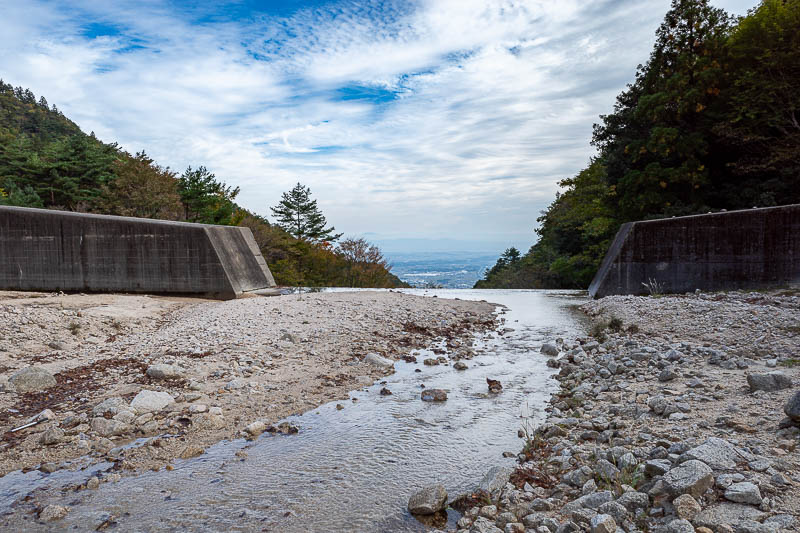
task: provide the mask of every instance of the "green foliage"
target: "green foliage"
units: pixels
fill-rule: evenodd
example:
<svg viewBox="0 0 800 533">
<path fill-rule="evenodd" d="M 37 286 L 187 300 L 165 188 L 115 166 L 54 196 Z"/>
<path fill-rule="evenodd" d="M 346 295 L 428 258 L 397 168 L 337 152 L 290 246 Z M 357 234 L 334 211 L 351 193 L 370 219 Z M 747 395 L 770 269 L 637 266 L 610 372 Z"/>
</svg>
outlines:
<svg viewBox="0 0 800 533">
<path fill-rule="evenodd" d="M 699 213 L 715 210 L 800 203 L 800 98 L 796 97 L 800 81 L 800 0 L 766 0 L 737 22 L 705 0 L 674 0 L 656 34 L 656 43 L 647 63 L 637 70 L 635 81 L 618 96 L 613 113 L 601 117 L 602 123 L 595 126 L 593 142 L 600 154 L 577 176 L 560 182 L 563 191 L 539 218 L 538 242 L 512 266 L 499 261 L 475 288 L 587 288 L 620 225 L 629 221 Z"/>
<path fill-rule="evenodd" d="M 298 182 L 292 190 L 284 193 L 279 204 L 271 208 L 272 213 L 277 219 L 277 224 L 286 231 L 298 239 L 316 243 L 327 242 L 336 242 L 343 234 L 335 234 L 335 227 L 325 228 L 326 219 L 317 206 L 316 200 L 310 200 L 311 190 Z"/>
<path fill-rule="evenodd" d="M 282 285 L 399 287 L 406 285 L 389 272 L 390 267 L 375 246 L 355 240 L 337 251 L 324 241 L 339 238 L 325 227 L 325 220 L 308 197 L 309 190 L 303 187 L 304 201 L 299 204 L 307 218 L 302 227 L 301 240 L 279 227 L 271 225 L 266 220 L 239 207 L 234 201 L 240 189 L 226 185 L 205 167 L 189 168 L 181 175 L 159 165 L 143 151 L 132 155 L 83 132 L 43 98 L 37 100 L 29 90 L 13 87 L 0 81 L 0 205 L 53 208 L 128 216 L 228 225 L 242 225 L 250 228 L 277 282 Z M 80 331 L 80 325 L 76 323 L 69 328 L 75 335 Z"/>
</svg>

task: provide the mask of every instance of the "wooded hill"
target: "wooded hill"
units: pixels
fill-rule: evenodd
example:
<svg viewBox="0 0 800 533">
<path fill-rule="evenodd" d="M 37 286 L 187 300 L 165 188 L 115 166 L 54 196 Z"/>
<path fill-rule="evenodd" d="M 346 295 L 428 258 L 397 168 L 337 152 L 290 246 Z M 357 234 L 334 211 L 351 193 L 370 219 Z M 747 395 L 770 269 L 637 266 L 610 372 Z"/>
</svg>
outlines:
<svg viewBox="0 0 800 533">
<path fill-rule="evenodd" d="M 312 286 L 398 287 L 406 285 L 389 272 L 389 266 L 377 249 L 357 240 L 350 239 L 338 248 L 329 243 L 297 239 L 265 219 L 240 207 L 235 201 L 240 189 L 225 184 L 205 167 L 188 168 L 181 174 L 159 165 L 143 152 L 131 155 L 115 144 L 100 142 L 93 133 L 88 135 L 41 96 L 38 100 L 30 90 L 12 86 L 0 80 L 0 204 L 227 225 L 242 225 L 250 228 L 278 284 L 288 286 Z"/>
<path fill-rule="evenodd" d="M 656 33 L 656 44 L 648 61 L 637 69 L 635 80 L 618 96 L 614 110 L 595 125 L 592 143 L 599 152 L 579 174 L 559 182 L 563 190 L 538 219 L 538 241 L 524 256 L 510 248 L 475 286 L 479 288 L 587 288 L 619 226 L 624 222 L 727 210 L 800 203 L 800 0 L 764 0 L 745 17 L 734 19 L 705 0 L 675 0 Z"/>
</svg>

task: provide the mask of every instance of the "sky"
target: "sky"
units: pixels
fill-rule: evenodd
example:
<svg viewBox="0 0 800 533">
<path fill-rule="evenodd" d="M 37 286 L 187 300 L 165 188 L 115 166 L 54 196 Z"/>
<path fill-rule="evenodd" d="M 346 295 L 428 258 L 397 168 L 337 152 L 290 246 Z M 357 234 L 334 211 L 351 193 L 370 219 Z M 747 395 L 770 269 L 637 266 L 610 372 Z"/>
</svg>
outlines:
<svg viewBox="0 0 800 533">
<path fill-rule="evenodd" d="M 648 59 L 656 29 L 669 7 L 669 0 L 553 0 L 193 1 L 0 0 L 0 78 L 44 96 L 83 129 L 132 153 L 144 150 L 160 164 L 178 171 L 204 165 L 222 181 L 241 188 L 238 204 L 267 218 L 282 194 L 298 182 L 308 185 L 329 222 L 339 231 L 384 243 L 450 239 L 467 249 L 515 245 L 525 251 L 535 240 L 536 219 L 558 191 L 558 182 L 585 168 L 595 151 L 590 145 L 592 125 L 612 110 L 615 98 L 634 77 L 636 66 Z M 743 16 L 756 0 L 714 0 L 713 5 Z"/>
</svg>

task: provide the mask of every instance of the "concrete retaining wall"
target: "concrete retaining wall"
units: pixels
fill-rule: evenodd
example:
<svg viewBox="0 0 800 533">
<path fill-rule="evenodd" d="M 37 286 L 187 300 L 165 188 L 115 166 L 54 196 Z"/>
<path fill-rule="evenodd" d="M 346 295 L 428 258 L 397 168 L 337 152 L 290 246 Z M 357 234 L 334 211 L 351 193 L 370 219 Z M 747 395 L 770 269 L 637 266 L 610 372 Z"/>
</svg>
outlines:
<svg viewBox="0 0 800 533">
<path fill-rule="evenodd" d="M 0 289 L 56 291 L 167 293 L 201 295 L 221 299 L 235 298 L 245 292 L 276 286 L 274 280 L 248 228 L 185 223 L 179 222 L 0 206 Z"/>
<path fill-rule="evenodd" d="M 653 280 L 660 285 L 665 293 L 681 293 L 698 289 L 710 291 L 763 288 L 800 283 L 800 204 L 780 207 L 745 210 L 630 223 L 621 227 L 589 289 L 591 297 L 624 294 L 648 294 L 649 290 L 642 284 Z"/>
</svg>

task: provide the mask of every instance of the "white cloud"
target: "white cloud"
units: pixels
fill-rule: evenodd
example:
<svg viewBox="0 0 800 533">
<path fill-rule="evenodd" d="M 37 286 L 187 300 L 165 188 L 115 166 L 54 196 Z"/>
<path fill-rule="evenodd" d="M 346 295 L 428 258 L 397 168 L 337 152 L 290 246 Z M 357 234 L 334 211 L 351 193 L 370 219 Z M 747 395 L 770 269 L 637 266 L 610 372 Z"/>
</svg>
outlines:
<svg viewBox="0 0 800 533">
<path fill-rule="evenodd" d="M 177 169 L 204 164 L 228 183 L 242 187 L 240 202 L 265 216 L 284 190 L 297 181 L 310 185 L 329 221 L 348 233 L 375 232 L 384 236 L 473 238 L 531 242 L 536 216 L 552 199 L 559 181 L 583 168 L 594 150 L 588 144 L 597 115 L 610 111 L 615 98 L 649 54 L 654 32 L 669 4 L 666 0 L 632 1 L 436 0 L 375 4 L 344 1 L 301 10 L 287 17 L 268 13 L 238 20 L 192 23 L 195 13 L 174 11 L 157 1 L 107 3 L 29 1 L 24 8 L 9 6 L 0 22 L 0 77 L 44 95 L 84 128 L 131 151 L 144 149 L 160 163 Z M 89 37 L 84 31 L 90 22 L 114 29 L 107 36 Z M 342 99 L 343 90 L 374 92 L 373 98 Z M 740 0 L 729 0 L 737 14 L 745 10 Z"/>
</svg>

